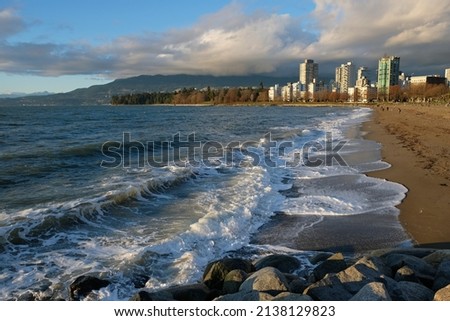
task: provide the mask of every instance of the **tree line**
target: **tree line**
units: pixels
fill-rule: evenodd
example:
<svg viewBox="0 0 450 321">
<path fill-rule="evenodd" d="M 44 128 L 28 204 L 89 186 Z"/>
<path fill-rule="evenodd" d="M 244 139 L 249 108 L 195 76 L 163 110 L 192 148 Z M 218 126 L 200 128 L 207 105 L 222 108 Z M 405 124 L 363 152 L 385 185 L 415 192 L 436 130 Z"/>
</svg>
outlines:
<svg viewBox="0 0 450 321">
<path fill-rule="evenodd" d="M 180 104 L 226 104 L 243 103 L 268 102 L 268 90 L 261 87 L 257 88 L 229 88 L 213 89 L 209 87 L 205 89 L 200 90 L 192 88 L 186 88 L 173 92 L 132 93 L 128 94 L 111 96 L 111 104 L 116 105 L 134 105 L 157 104 L 171 104 L 175 105 Z"/>
</svg>

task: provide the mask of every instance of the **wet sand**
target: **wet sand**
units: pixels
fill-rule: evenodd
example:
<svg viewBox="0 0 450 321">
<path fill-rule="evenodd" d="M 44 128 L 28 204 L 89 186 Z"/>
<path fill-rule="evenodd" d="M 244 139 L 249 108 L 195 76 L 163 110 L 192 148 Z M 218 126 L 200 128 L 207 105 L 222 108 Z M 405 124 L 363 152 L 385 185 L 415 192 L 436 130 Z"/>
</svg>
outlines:
<svg viewBox="0 0 450 321">
<path fill-rule="evenodd" d="M 450 248 L 450 107 L 442 106 L 412 105 L 393 104 L 374 107 L 372 120 L 363 125 L 363 130 L 367 132 L 366 139 L 374 140 L 382 144 L 382 158 L 393 166 L 388 169 L 371 173 L 371 176 L 383 178 L 403 184 L 409 190 L 406 197 L 398 207 L 400 211 L 399 219 L 406 230 L 415 242 L 420 246 Z"/>
</svg>

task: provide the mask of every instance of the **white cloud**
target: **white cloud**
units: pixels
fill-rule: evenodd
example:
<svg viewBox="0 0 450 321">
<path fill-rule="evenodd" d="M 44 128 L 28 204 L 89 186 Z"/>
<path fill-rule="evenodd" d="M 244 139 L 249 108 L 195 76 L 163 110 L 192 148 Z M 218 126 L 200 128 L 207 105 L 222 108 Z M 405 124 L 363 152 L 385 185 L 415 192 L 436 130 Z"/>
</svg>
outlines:
<svg viewBox="0 0 450 321">
<path fill-rule="evenodd" d="M 376 59 L 385 53 L 399 55 L 403 55 L 402 63 L 412 66 L 430 64 L 431 59 L 435 64 L 449 64 L 450 48 L 447 43 L 450 36 L 450 24 L 448 18 L 450 14 L 450 1 L 434 0 L 424 0 L 420 1 L 400 0 L 393 1 L 387 0 L 368 1 L 350 0 L 316 0 L 316 7 L 311 17 L 315 20 L 316 26 L 320 32 L 319 40 L 311 45 L 308 49 L 308 54 L 313 55 L 325 61 L 357 57 L 369 59 Z"/>
<path fill-rule="evenodd" d="M 74 43 L 59 44 L 11 43 L 0 41 L 0 71 L 14 73 L 52 76 L 81 74 L 100 75 L 111 78 L 131 76 L 141 74 L 174 74 L 178 73 L 228 75 L 274 72 L 287 64 L 296 69 L 300 60 L 311 57 L 325 66 L 333 66 L 354 58 L 376 64 L 377 58 L 386 53 L 402 56 L 402 65 L 442 66 L 449 63 L 450 49 L 448 42 L 450 31 L 450 2 L 440 0 L 425 0 L 421 1 L 399 0 L 395 1 L 385 0 L 315 0 L 316 6 L 312 13 L 302 21 L 296 16 L 258 11 L 248 15 L 236 1 L 219 11 L 205 16 L 189 28 L 169 30 L 165 32 L 123 36 L 111 42 L 98 45 Z M 0 13 L 0 40 L 23 30 L 26 25 L 13 9 L 2 9 Z M 308 26 L 309 30 L 302 30 L 302 26 Z"/>
</svg>

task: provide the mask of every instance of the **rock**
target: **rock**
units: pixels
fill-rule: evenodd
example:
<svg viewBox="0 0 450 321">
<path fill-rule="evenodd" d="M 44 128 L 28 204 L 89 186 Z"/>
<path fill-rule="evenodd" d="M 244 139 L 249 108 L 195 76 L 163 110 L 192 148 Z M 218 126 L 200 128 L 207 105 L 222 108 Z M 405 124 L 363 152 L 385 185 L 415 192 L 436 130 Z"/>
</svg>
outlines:
<svg viewBox="0 0 450 321">
<path fill-rule="evenodd" d="M 388 276 L 385 275 L 390 273 L 390 269 L 386 268 L 380 259 L 376 257 L 363 257 L 353 265 L 342 271 L 336 274 L 329 274 L 319 281 L 309 286 L 303 293 L 309 295 L 315 300 L 338 300 L 348 300 L 358 292 L 367 284 L 374 282 L 387 282 Z"/>
<path fill-rule="evenodd" d="M 153 293 L 142 290 L 135 294 L 130 298 L 130 301 L 170 301 L 174 300 L 172 294 L 168 292 L 163 290 L 164 291 L 153 292 Z"/>
<path fill-rule="evenodd" d="M 397 271 L 394 278 L 397 281 L 406 281 L 418 283 L 420 281 L 419 280 L 416 276 L 414 271 L 410 268 L 408 266 L 404 266 L 397 270 Z"/>
<path fill-rule="evenodd" d="M 322 252 L 318 253 L 308 260 L 313 264 L 317 264 L 326 260 L 334 254 L 332 253 L 325 252 Z"/>
<path fill-rule="evenodd" d="M 367 267 L 377 272 L 378 274 L 383 275 L 390 277 L 392 277 L 392 272 L 390 268 L 384 264 L 383 260 L 381 258 L 374 256 L 364 256 L 355 263 L 354 265 L 362 265 Z"/>
<path fill-rule="evenodd" d="M 396 301 L 429 301 L 433 300 L 434 292 L 426 287 L 420 284 L 406 281 L 398 282 L 395 289 L 391 294 L 392 299 Z"/>
<path fill-rule="evenodd" d="M 447 285 L 447 286 L 441 289 L 436 292 L 434 297 L 434 301 L 450 301 L 450 285 Z"/>
<path fill-rule="evenodd" d="M 314 277 L 318 280 L 322 279 L 326 274 L 331 273 L 337 273 L 341 271 L 346 269 L 348 267 L 346 262 L 342 253 L 336 253 L 318 265 L 313 271 Z"/>
<path fill-rule="evenodd" d="M 300 261 L 294 257 L 286 255 L 274 254 L 275 255 L 270 255 L 262 258 L 258 260 L 254 263 L 256 270 L 259 270 L 266 267 L 273 267 L 277 269 L 283 273 L 291 273 L 299 268 L 300 268 Z"/>
<path fill-rule="evenodd" d="M 312 301 L 312 299 L 310 296 L 306 295 L 299 294 L 287 292 L 282 292 L 273 298 L 272 301 Z"/>
<path fill-rule="evenodd" d="M 263 292 L 253 291 L 249 291 L 251 292 L 239 292 L 231 294 L 223 295 L 213 300 L 215 301 L 269 301 L 273 299 L 273 296 L 267 293 Z"/>
<path fill-rule="evenodd" d="M 392 249 L 387 249 L 375 250 L 371 252 L 371 255 L 377 257 L 384 258 L 389 255 L 394 254 L 400 254 L 422 258 L 431 254 L 435 252 L 435 250 L 433 249 L 421 248 L 396 248 Z"/>
<path fill-rule="evenodd" d="M 300 294 L 302 294 L 304 291 L 310 284 L 308 281 L 302 278 L 299 278 L 289 283 L 290 292 Z"/>
<path fill-rule="evenodd" d="M 273 295 L 274 294 L 279 294 L 277 293 L 289 291 L 289 286 L 287 281 L 284 275 L 280 271 L 275 268 L 271 267 L 266 267 L 261 269 L 254 273 L 245 280 L 240 287 L 239 291 L 248 292 L 254 291 L 267 292 Z"/>
<path fill-rule="evenodd" d="M 450 260 L 450 250 L 437 250 L 437 251 L 423 258 L 424 261 L 429 264 L 437 268 L 443 261 Z"/>
<path fill-rule="evenodd" d="M 438 267 L 434 282 L 432 289 L 436 291 L 450 284 L 450 260 L 448 261 L 443 261 Z"/>
<path fill-rule="evenodd" d="M 402 267 L 407 266 L 414 271 L 415 275 L 420 279 L 422 279 L 425 281 L 433 279 L 436 273 L 436 269 L 431 265 L 427 263 L 423 260 L 417 257 L 401 254 L 391 254 L 385 257 L 385 261 L 387 266 L 391 267 L 392 271 L 396 271 Z"/>
<path fill-rule="evenodd" d="M 34 294 L 30 291 L 26 291 L 26 292 L 20 295 L 17 299 L 17 301 L 35 301 L 36 299 Z"/>
<path fill-rule="evenodd" d="M 241 270 L 247 273 L 255 271 L 255 267 L 249 261 L 241 259 L 233 258 L 227 258 L 209 263 L 206 268 L 203 275 L 203 283 L 207 285 L 211 289 L 215 289 L 222 290 L 224 280 L 226 275 L 231 271 L 237 269 Z"/>
<path fill-rule="evenodd" d="M 229 272 L 225 277 L 223 285 L 223 293 L 228 294 L 230 294 L 238 292 L 241 285 L 245 280 L 247 277 L 247 273 L 241 270 L 236 269 Z"/>
<path fill-rule="evenodd" d="M 92 276 L 84 275 L 85 276 L 80 276 L 76 278 L 74 282 L 70 285 L 70 296 L 71 300 L 79 300 L 83 297 L 87 296 L 91 292 L 94 290 L 98 290 L 109 285 L 110 283 L 109 281 L 97 278 Z"/>
<path fill-rule="evenodd" d="M 351 298 L 350 301 L 390 301 L 392 300 L 384 284 L 380 282 L 371 282 L 362 287 L 360 291 Z"/>
<path fill-rule="evenodd" d="M 324 301 L 346 301 L 350 299 L 353 295 L 347 290 L 339 279 L 333 274 L 328 274 L 325 278 L 313 284 L 306 288 L 303 294 L 310 296 L 313 300 Z"/>
<path fill-rule="evenodd" d="M 219 295 L 219 292 L 216 290 L 212 290 L 205 285 L 206 284 L 193 284 L 177 286 L 166 289 L 165 291 L 169 292 L 175 300 L 180 301 L 209 301 L 213 299 Z"/>
</svg>

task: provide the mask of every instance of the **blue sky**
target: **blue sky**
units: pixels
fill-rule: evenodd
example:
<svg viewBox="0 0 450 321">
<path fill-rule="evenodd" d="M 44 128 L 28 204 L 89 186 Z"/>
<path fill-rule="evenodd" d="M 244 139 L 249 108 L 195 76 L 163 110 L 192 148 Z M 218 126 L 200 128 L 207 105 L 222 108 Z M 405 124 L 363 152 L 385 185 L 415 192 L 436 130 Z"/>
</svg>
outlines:
<svg viewBox="0 0 450 321">
<path fill-rule="evenodd" d="M 348 61 L 375 68 L 379 57 L 385 54 L 401 56 L 401 66 L 404 71 L 417 74 L 442 73 L 444 68 L 450 67 L 450 48 L 448 41 L 450 34 L 450 2 L 440 0 L 395 0 L 295 0 L 273 1 L 240 0 L 190 1 L 112 0 L 106 1 L 0 0 L 0 93 L 49 91 L 62 92 L 141 74 L 175 74 L 179 73 L 225 75 L 259 74 L 296 75 L 298 63 L 305 58 L 315 59 L 320 65 L 320 75 L 331 76 L 335 66 Z"/>
</svg>

